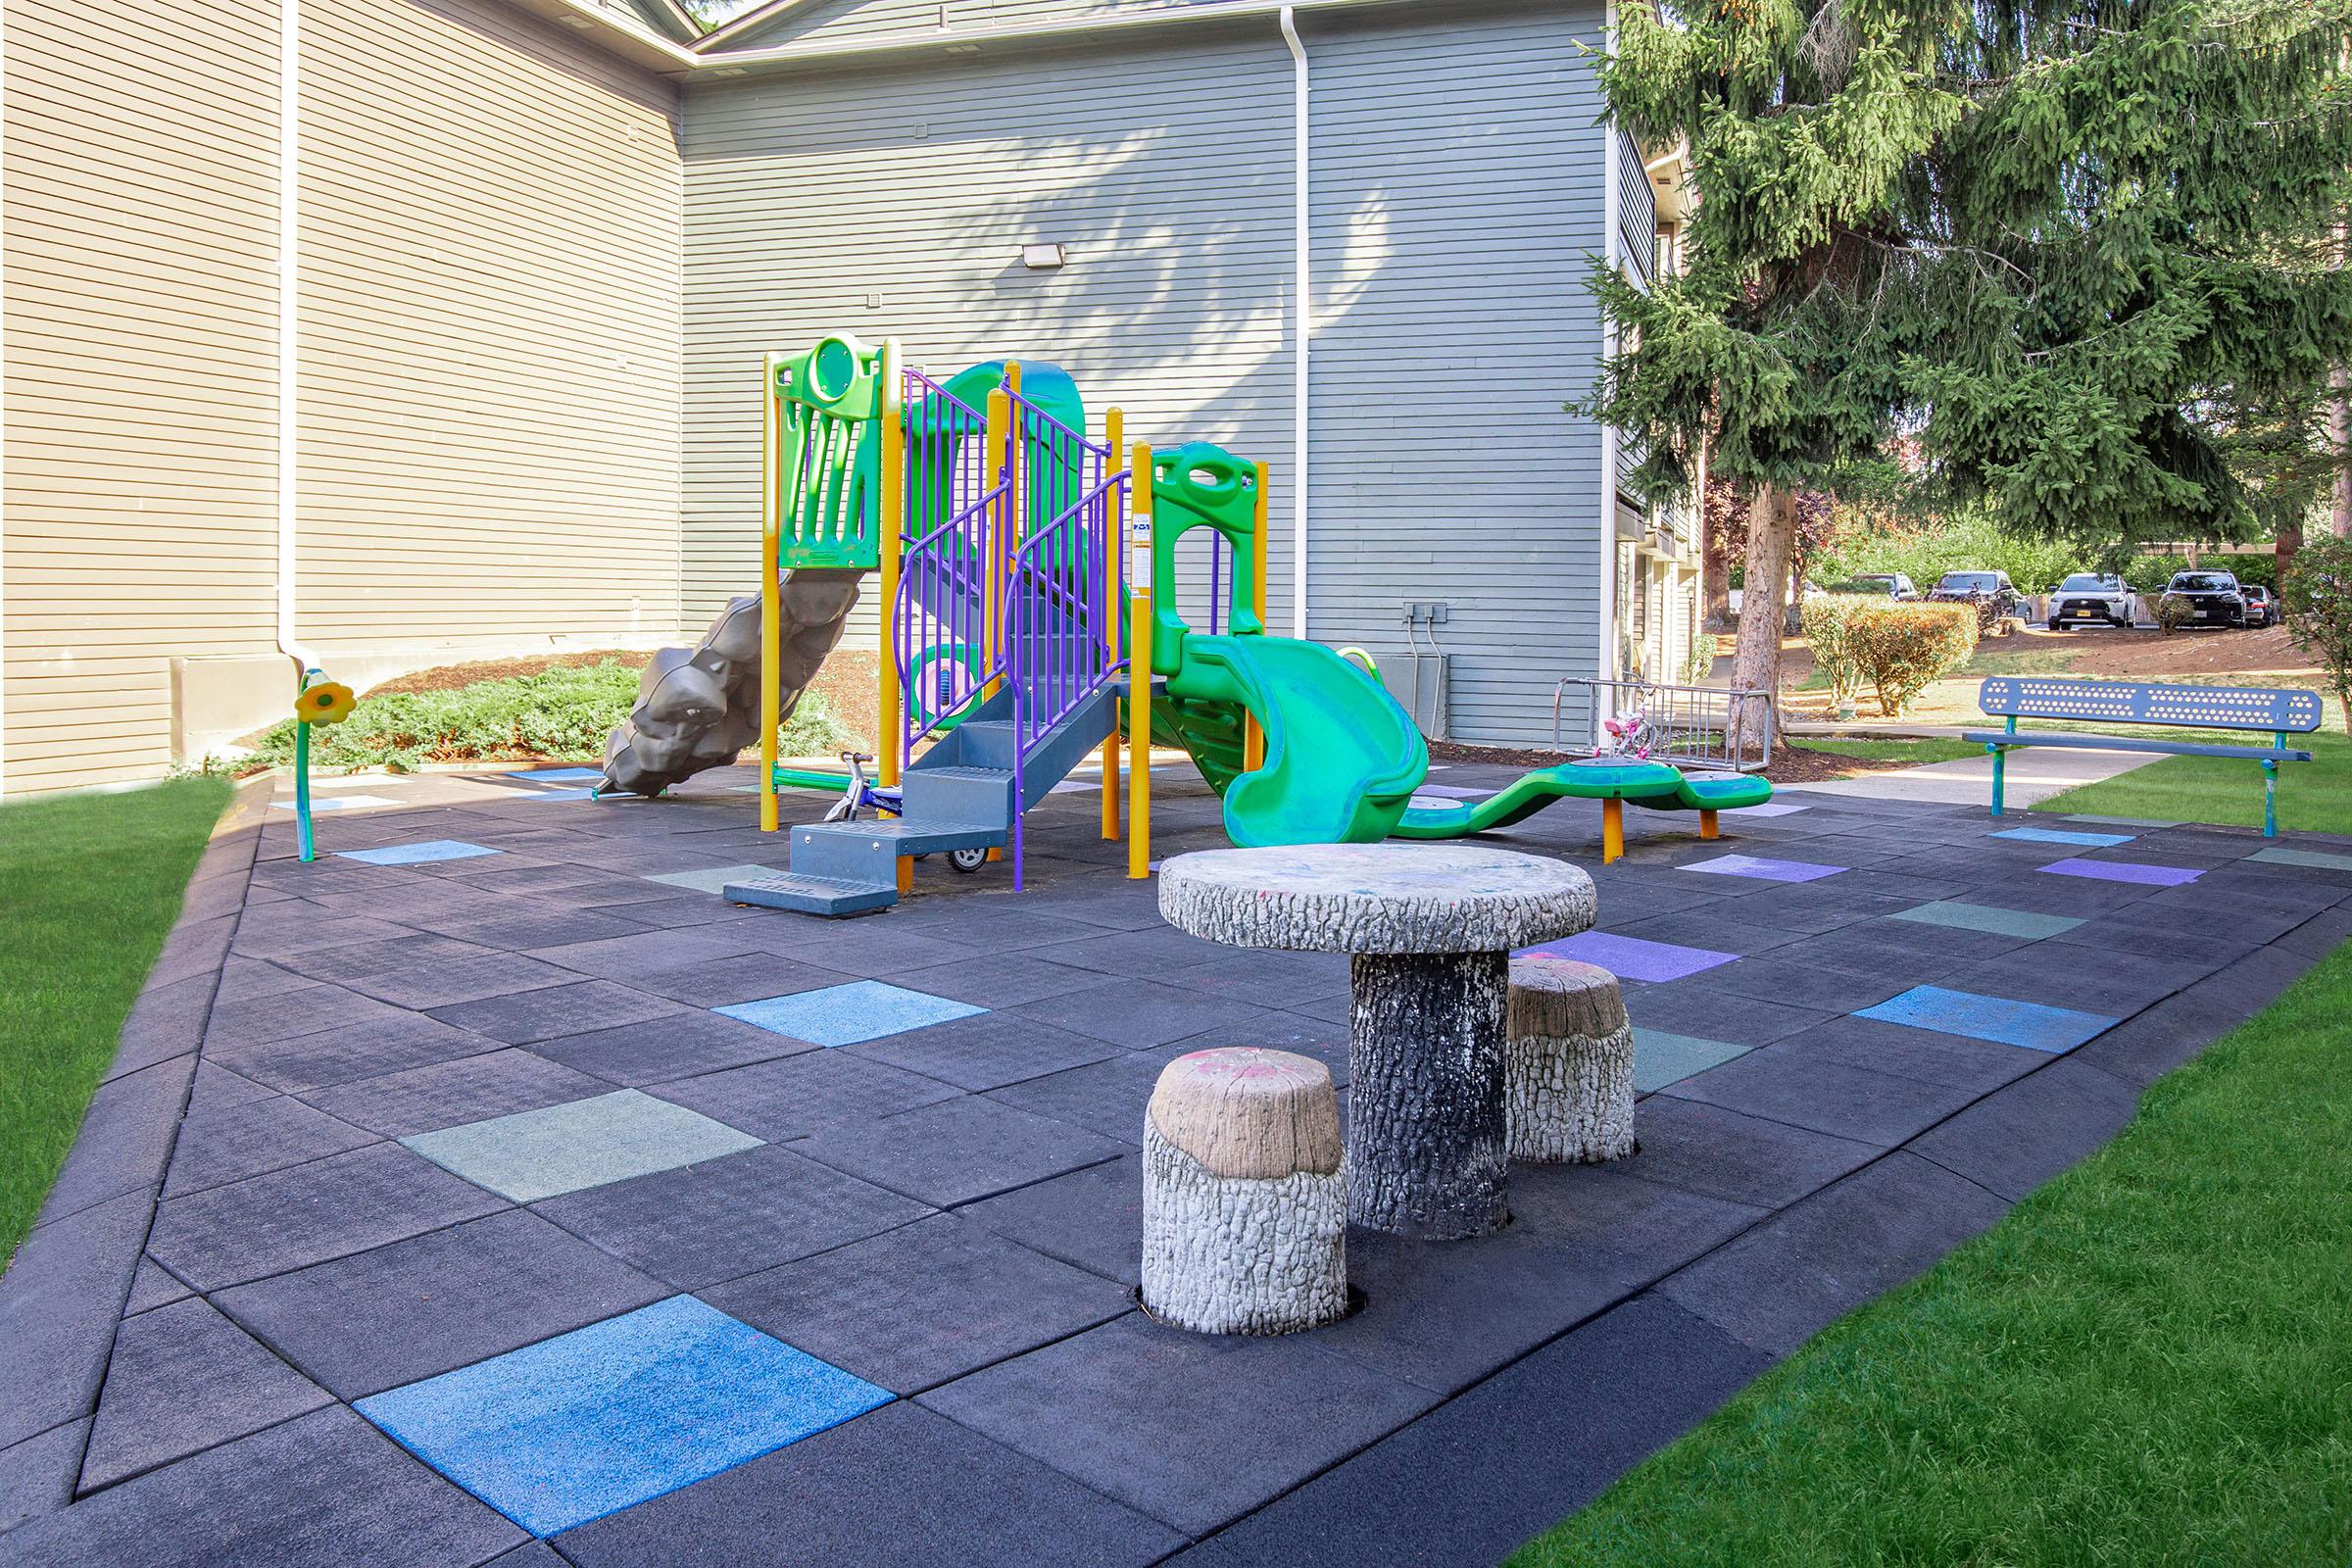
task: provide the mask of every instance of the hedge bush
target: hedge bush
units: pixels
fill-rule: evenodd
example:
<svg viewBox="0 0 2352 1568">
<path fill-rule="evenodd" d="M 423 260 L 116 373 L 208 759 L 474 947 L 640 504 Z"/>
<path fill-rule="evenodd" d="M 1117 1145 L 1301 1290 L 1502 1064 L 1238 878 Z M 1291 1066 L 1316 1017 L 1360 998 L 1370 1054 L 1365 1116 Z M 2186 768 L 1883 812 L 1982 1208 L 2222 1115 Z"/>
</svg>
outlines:
<svg viewBox="0 0 2352 1568">
<path fill-rule="evenodd" d="M 1885 595 L 1833 594 L 1804 601 L 1801 612 L 1801 628 L 1809 646 L 1816 670 L 1828 684 L 1834 710 L 1841 716 L 1850 710 L 1864 675 L 1851 632 L 1852 617 L 1859 612 L 1892 604 Z"/>
<path fill-rule="evenodd" d="M 1877 690 L 1883 716 L 1899 718 L 1926 686 L 1965 664 L 1975 652 L 1980 635 L 1976 610 L 1967 604 L 1881 602 L 1858 608 L 1844 617 L 1844 633 L 1858 670 Z"/>
<path fill-rule="evenodd" d="M 330 771 L 374 766 L 409 769 L 427 763 L 550 759 L 602 759 L 608 732 L 627 715 L 638 692 L 640 670 L 615 660 L 484 681 L 454 690 L 364 696 L 347 719 L 314 734 L 313 765 Z M 822 754 L 854 739 L 819 697 L 809 693 L 799 706 L 780 737 L 780 755 Z M 288 765 L 293 758 L 295 722 L 289 718 L 261 736 L 251 764 Z"/>
</svg>

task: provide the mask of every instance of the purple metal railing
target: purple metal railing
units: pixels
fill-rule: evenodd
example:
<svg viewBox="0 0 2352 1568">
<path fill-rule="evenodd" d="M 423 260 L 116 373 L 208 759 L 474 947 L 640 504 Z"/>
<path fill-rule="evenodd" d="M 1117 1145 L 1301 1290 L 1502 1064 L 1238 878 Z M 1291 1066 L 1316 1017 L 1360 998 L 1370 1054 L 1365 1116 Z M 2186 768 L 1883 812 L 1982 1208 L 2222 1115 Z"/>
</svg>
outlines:
<svg viewBox="0 0 2352 1568">
<path fill-rule="evenodd" d="M 1108 446 L 1095 444 L 1015 394 L 1010 401 L 1021 483 L 1017 486 L 1022 519 L 1000 592 L 999 624 L 1014 723 L 1012 845 L 1015 888 L 1022 886 L 1026 763 L 1051 733 L 1109 684 L 1120 665 L 1116 636 L 1119 600 L 1105 564 L 1124 573 L 1114 522 L 1122 514 L 1128 473 L 1115 467 L 1116 456 Z"/>
<path fill-rule="evenodd" d="M 1010 692 L 1014 740 L 1012 841 L 1015 889 L 1022 884 L 1026 764 L 1048 735 L 1112 680 L 1123 662 L 1116 646 L 1126 566 L 1114 523 L 1123 514 L 1129 474 L 1112 466 L 1116 456 L 1015 394 L 1008 394 L 1012 440 L 990 452 L 984 414 L 918 371 L 905 371 L 905 542 L 892 643 L 906 699 L 898 744 L 903 767 L 918 742 L 953 728 L 995 681 Z M 992 561 L 1000 573 L 995 615 L 987 612 Z M 1119 568 L 1116 585 L 1105 571 L 1106 561 Z"/>
<path fill-rule="evenodd" d="M 911 761 L 915 743 L 951 727 L 990 678 L 1000 672 L 986 656 L 985 566 L 1003 534 L 1006 481 L 1001 459 L 986 452 L 985 412 L 959 400 L 918 370 L 904 372 L 906 436 L 903 481 L 906 499 L 902 528 L 903 552 L 898 604 L 894 608 L 893 647 L 905 700 L 898 744 L 901 766 Z"/>
</svg>

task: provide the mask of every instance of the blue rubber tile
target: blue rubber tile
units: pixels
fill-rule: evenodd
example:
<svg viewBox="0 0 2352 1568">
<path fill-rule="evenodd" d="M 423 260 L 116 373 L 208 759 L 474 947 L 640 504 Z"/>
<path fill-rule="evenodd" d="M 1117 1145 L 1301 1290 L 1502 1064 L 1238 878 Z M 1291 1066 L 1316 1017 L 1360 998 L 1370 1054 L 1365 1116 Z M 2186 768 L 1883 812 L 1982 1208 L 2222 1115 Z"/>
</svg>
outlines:
<svg viewBox="0 0 2352 1568">
<path fill-rule="evenodd" d="M 588 800 L 594 797 L 596 791 L 591 787 L 576 788 L 538 789 L 525 792 L 517 792 L 519 798 L 540 802 Z"/>
<path fill-rule="evenodd" d="M 371 795 L 353 795 L 335 798 L 314 800 L 311 807 L 314 812 L 328 812 L 397 806 L 403 803 L 390 798 Z M 272 808 L 295 810 L 295 803 L 274 801 L 270 803 Z"/>
<path fill-rule="evenodd" d="M 689 1109 L 629 1089 L 543 1108 L 518 1112 L 404 1138 L 401 1144 L 466 1180 L 519 1203 L 670 1169 L 757 1147 L 763 1141 Z"/>
<path fill-rule="evenodd" d="M 1822 879 L 1847 871 L 1850 867 L 1727 854 L 1707 859 L 1681 865 L 1680 870 L 1788 883 L 1799 883 Z"/>
<path fill-rule="evenodd" d="M 516 772 L 506 775 L 511 778 L 563 782 L 594 782 L 603 778 L 602 769 L 585 766 L 557 766 Z"/>
<path fill-rule="evenodd" d="M 1968 904 L 1960 901 L 1936 901 L 1891 913 L 1890 918 L 1942 927 L 2034 940 L 2058 936 L 2085 923 L 2083 918 Z"/>
<path fill-rule="evenodd" d="M 648 875 L 643 880 L 659 884 L 719 896 L 728 884 L 759 880 L 782 874 L 778 868 L 749 863 L 739 863 L 707 869 Z"/>
<path fill-rule="evenodd" d="M 499 855 L 499 850 L 456 840 L 431 840 L 362 851 L 336 852 L 338 858 L 346 858 L 376 865 L 408 865 L 464 859 Z"/>
<path fill-rule="evenodd" d="M 2067 1052 L 2117 1025 L 2118 1018 L 2069 1008 L 1984 996 L 1933 986 L 1918 986 L 1875 1006 L 1860 1010 L 1855 1016 L 2055 1054 Z"/>
<path fill-rule="evenodd" d="M 690 1297 L 683 1296 L 357 1402 L 357 1409 L 417 1456 L 533 1534 L 542 1538 L 666 1494 L 848 1420 L 892 1399 L 887 1392 L 789 1347 Z"/>
<path fill-rule="evenodd" d="M 1636 1028 L 1634 1076 L 1636 1093 L 1646 1094 L 1747 1054 L 1751 1047 L 1648 1029 Z"/>
<path fill-rule="evenodd" d="M 2097 848 L 2109 848 L 2132 842 L 2136 834 L 2115 834 L 2024 827 L 1991 832 L 1988 836 L 1997 839 L 2027 842 L 2059 844 Z"/>
<path fill-rule="evenodd" d="M 987 1008 L 871 980 L 862 981 L 719 1007 L 713 1011 L 775 1033 L 828 1047 L 846 1046 L 985 1012 Z"/>
</svg>

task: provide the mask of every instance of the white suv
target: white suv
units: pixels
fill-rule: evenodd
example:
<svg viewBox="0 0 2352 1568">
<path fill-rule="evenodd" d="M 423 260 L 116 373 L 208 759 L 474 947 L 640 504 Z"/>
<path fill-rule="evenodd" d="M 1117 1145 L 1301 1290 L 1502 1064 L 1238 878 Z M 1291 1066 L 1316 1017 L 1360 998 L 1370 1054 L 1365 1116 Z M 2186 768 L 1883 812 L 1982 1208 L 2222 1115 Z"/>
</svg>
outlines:
<svg viewBox="0 0 2352 1568">
<path fill-rule="evenodd" d="M 2119 576 L 2112 574 L 2079 573 L 2067 577 L 2047 596 L 2046 628 L 2059 631 L 2071 620 L 2097 618 L 2117 627 L 2130 627 L 2133 621 L 2132 592 Z"/>
</svg>

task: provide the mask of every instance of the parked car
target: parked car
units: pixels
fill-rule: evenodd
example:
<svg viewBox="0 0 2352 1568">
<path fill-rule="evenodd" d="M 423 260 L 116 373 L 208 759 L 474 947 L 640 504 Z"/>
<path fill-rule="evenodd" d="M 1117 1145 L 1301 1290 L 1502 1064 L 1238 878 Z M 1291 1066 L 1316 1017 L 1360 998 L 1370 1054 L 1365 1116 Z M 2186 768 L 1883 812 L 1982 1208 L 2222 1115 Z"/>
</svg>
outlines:
<svg viewBox="0 0 2352 1568">
<path fill-rule="evenodd" d="M 2132 592 L 2118 574 L 2079 573 L 2066 577 L 2048 596 L 2045 626 L 2057 631 L 2073 620 L 2096 618 L 2115 626 L 2129 627 L 2132 622 Z"/>
<path fill-rule="evenodd" d="M 2240 583 L 2240 592 L 2246 603 L 2245 623 L 2250 627 L 2270 627 L 2279 623 L 2280 614 L 2278 600 L 2271 590 L 2259 584 Z"/>
<path fill-rule="evenodd" d="M 2247 603 L 2235 575 L 2225 571 L 2193 570 L 2175 573 L 2159 606 L 2159 620 L 2169 631 L 2175 625 L 2226 625 L 2242 628 L 2247 622 Z"/>
<path fill-rule="evenodd" d="M 1850 582 L 1851 591 L 1858 593 L 1885 593 L 1895 601 L 1916 601 L 1922 597 L 1909 577 L 1900 573 L 1856 575 Z"/>
<path fill-rule="evenodd" d="M 1944 572 L 1926 597 L 1933 602 L 1970 603 L 1977 608 L 1981 626 L 1988 630 L 1996 620 L 2004 616 L 2024 616 L 2025 603 L 2005 572 L 1992 570 L 1957 570 Z"/>
</svg>

